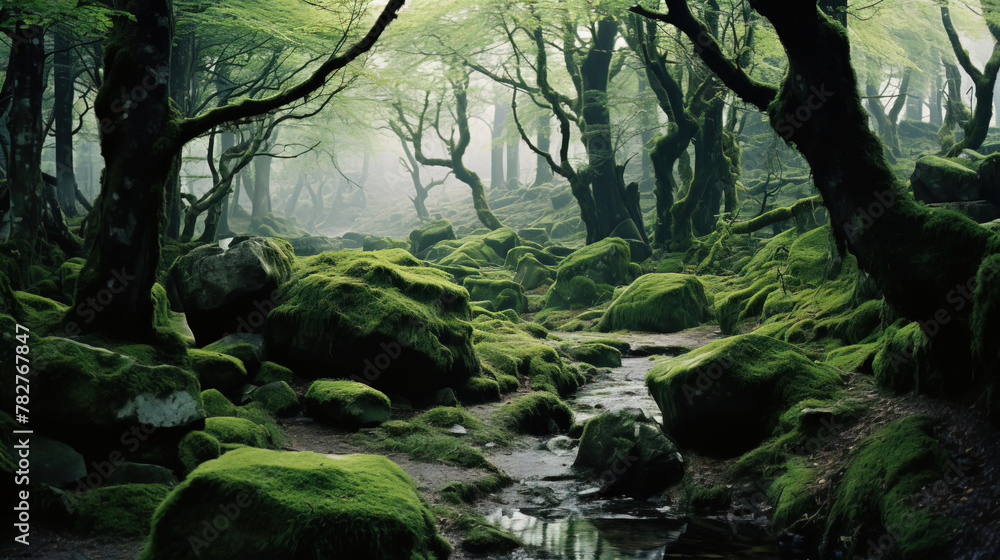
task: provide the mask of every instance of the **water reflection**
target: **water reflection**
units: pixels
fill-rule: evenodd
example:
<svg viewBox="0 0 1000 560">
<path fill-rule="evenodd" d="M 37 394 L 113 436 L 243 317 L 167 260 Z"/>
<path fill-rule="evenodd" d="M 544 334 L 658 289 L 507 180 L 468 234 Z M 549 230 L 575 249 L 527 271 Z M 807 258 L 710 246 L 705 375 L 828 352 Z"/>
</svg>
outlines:
<svg viewBox="0 0 1000 560">
<path fill-rule="evenodd" d="M 692 523 L 684 519 L 645 517 L 626 515 L 606 515 L 583 517 L 549 518 L 530 515 L 521 511 L 505 512 L 498 510 L 487 518 L 493 523 L 515 534 L 531 549 L 530 558 L 550 560 L 651 560 L 708 558 L 742 560 L 769 560 L 778 558 L 779 554 L 773 543 L 734 536 L 726 531 Z"/>
</svg>

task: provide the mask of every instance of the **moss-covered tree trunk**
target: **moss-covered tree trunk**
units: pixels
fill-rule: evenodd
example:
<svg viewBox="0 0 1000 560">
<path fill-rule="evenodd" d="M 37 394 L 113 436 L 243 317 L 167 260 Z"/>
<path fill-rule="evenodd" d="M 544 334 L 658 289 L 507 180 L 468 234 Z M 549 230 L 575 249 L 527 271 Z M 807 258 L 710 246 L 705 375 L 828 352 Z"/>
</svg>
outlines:
<svg viewBox="0 0 1000 560">
<path fill-rule="evenodd" d="M 966 149 L 976 150 L 981 146 L 987 135 L 992 118 L 994 90 L 1000 70 L 1000 26 L 997 22 L 997 10 L 990 8 L 991 4 L 984 1 L 984 10 L 987 20 L 987 25 L 996 41 L 992 55 L 981 71 L 975 67 L 970 58 L 968 52 L 963 49 L 959 36 L 952 23 L 948 7 L 944 5 L 941 8 L 942 21 L 959 63 L 972 80 L 975 91 L 976 105 L 972 116 L 963 124 L 965 137 L 947 150 L 948 157 L 956 157 Z"/>
<path fill-rule="evenodd" d="M 641 214 L 631 210 L 626 194 L 624 181 L 616 166 L 610 120 L 610 110 L 608 104 L 608 89 L 612 57 L 618 34 L 618 23 L 610 18 L 605 18 L 596 23 L 597 34 L 579 69 L 582 86 L 582 96 L 583 142 L 586 148 L 591 173 L 590 177 L 598 220 L 598 239 L 607 238 L 622 221 L 632 219 L 644 242 L 649 242 L 645 235 Z"/>
<path fill-rule="evenodd" d="M 551 121 L 552 117 L 551 113 L 546 112 L 539 116 L 537 122 L 536 145 L 541 151 L 546 152 L 550 151 L 551 141 Z M 554 177 L 554 173 L 543 156 L 536 154 L 536 165 L 535 178 L 533 184 L 535 186 L 551 182 Z"/>
<path fill-rule="evenodd" d="M 60 207 L 67 216 L 76 216 L 76 184 L 73 153 L 73 106 L 75 99 L 75 91 L 73 87 L 73 55 L 70 42 L 63 32 L 57 31 L 54 44 L 55 52 L 53 56 L 54 76 L 54 98 L 53 114 L 55 131 L 56 191 Z"/>
<path fill-rule="evenodd" d="M 172 8 L 169 0 L 115 0 L 115 8 L 134 14 L 135 20 L 118 16 L 104 48 L 105 79 L 95 101 L 96 116 L 103 124 L 100 143 L 105 162 L 100 194 L 96 203 L 97 223 L 93 233 L 91 254 L 79 278 L 75 305 L 67 317 L 67 331 L 99 331 L 129 338 L 148 338 L 152 335 L 153 309 L 150 294 L 159 261 L 161 230 L 164 224 L 164 192 L 176 151 L 171 141 L 177 132 L 173 112 L 169 104 L 167 76 L 173 28 Z M 124 91 L 128 97 L 125 103 L 120 99 Z"/>
<path fill-rule="evenodd" d="M 23 240 L 33 247 L 37 246 L 42 230 L 42 216 L 44 204 L 44 184 L 40 167 L 43 142 L 42 104 L 45 85 L 44 63 L 45 57 L 43 29 L 24 20 L 30 16 L 14 8 L 10 13 L 15 19 L 14 27 L 5 32 L 11 43 L 6 79 L 11 85 L 10 114 L 7 121 L 10 142 L 7 172 L 10 197 L 10 210 L 13 238 Z"/>
<path fill-rule="evenodd" d="M 960 323 L 968 316 L 970 306 L 957 310 L 947 299 L 974 277 L 985 255 L 1000 250 L 1000 243 L 986 230 L 973 222 L 950 214 L 942 215 L 916 203 L 905 191 L 886 161 L 880 139 L 869 129 L 850 59 L 850 46 L 846 31 L 823 14 L 813 1 L 750 0 L 751 6 L 772 23 L 788 55 L 789 70 L 780 90 L 753 80 L 726 57 L 683 0 L 667 0 L 670 13 L 651 15 L 678 26 L 690 39 L 698 40 L 703 47 L 698 52 L 710 69 L 747 102 L 768 113 L 773 128 L 804 155 L 812 170 L 815 184 L 823 198 L 835 236 L 857 257 L 860 267 L 871 274 L 889 302 L 902 316 L 919 321 L 935 320 L 935 316 Z M 640 13 L 651 14 L 644 10 L 632 8 Z"/>
</svg>

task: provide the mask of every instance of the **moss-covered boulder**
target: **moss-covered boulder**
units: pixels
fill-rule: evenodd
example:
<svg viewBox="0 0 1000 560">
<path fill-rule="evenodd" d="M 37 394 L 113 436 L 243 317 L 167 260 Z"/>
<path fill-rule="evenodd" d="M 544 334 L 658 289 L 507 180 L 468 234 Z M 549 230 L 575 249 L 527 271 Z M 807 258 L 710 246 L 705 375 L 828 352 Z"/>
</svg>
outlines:
<svg viewBox="0 0 1000 560">
<path fill-rule="evenodd" d="M 524 290 L 533 290 L 554 279 L 555 273 L 552 268 L 541 263 L 532 254 L 524 254 L 517 263 L 514 281 L 522 286 Z"/>
<path fill-rule="evenodd" d="M 391 402 L 384 394 L 362 383 L 344 380 L 317 380 L 311 385 L 305 395 L 306 413 L 320 421 L 351 428 L 379 424 L 389 419 L 391 412 Z"/>
<path fill-rule="evenodd" d="M 277 416 L 282 417 L 289 416 L 295 414 L 299 407 L 299 402 L 294 390 L 285 381 L 275 381 L 254 389 L 250 394 L 250 398 L 255 402 L 260 403 L 263 409 Z"/>
<path fill-rule="evenodd" d="M 154 514 L 152 532 L 140 560 L 155 560 L 257 558 L 294 558 L 300 560 L 320 560 L 328 558 L 353 558 L 373 560 L 437 560 L 447 558 L 451 547 L 437 533 L 433 515 L 423 502 L 411 478 L 385 457 L 364 455 L 329 456 L 308 452 L 292 452 L 240 449 L 201 465 L 174 490 Z"/>
<path fill-rule="evenodd" d="M 852 450 L 847 468 L 838 486 L 827 521 L 823 544 L 829 557 L 842 553 L 844 557 L 890 557 L 908 560 L 942 558 L 953 532 L 961 526 L 959 522 L 915 506 L 916 494 L 931 494 L 928 486 L 936 482 L 942 483 L 954 477 L 947 450 L 933 435 L 933 421 L 924 417 L 909 417 L 889 424 L 865 439 Z"/>
<path fill-rule="evenodd" d="M 495 252 L 500 259 L 505 259 L 509 251 L 521 243 L 520 239 L 515 231 L 508 227 L 503 227 L 489 233 L 484 237 L 483 242 Z"/>
<path fill-rule="evenodd" d="M 623 410 L 614 412 L 606 412 L 585 422 L 574 467 L 588 471 L 599 479 L 603 493 L 620 493 L 638 497 L 647 497 L 660 492 L 681 480 L 684 474 L 683 459 L 674 445 L 663 433 L 659 426 L 640 410 Z"/>
<path fill-rule="evenodd" d="M 404 240 L 387 237 L 366 236 L 362 247 L 363 251 L 377 251 L 389 249 L 408 249 L 410 246 L 409 242 Z"/>
<path fill-rule="evenodd" d="M 86 496 L 75 508 L 76 517 L 75 528 L 79 532 L 96 534 L 106 538 L 118 539 L 148 535 L 153 514 L 170 492 L 170 486 L 163 484 L 126 484 L 128 485 L 102 486 L 89 491 Z"/>
<path fill-rule="evenodd" d="M 419 255 L 440 241 L 456 239 L 451 222 L 445 219 L 442 219 L 423 226 L 414 230 L 409 234 L 410 246 L 410 252 L 414 255 Z"/>
<path fill-rule="evenodd" d="M 201 349 L 210 352 L 215 352 L 236 358 L 244 367 L 250 378 L 255 378 L 261 367 L 263 356 L 263 340 L 260 334 L 237 334 L 229 335 L 213 342 Z"/>
<path fill-rule="evenodd" d="M 910 181 L 914 196 L 919 201 L 931 203 L 957 201 L 967 201 L 984 199 L 981 183 L 976 165 L 972 162 L 958 158 L 950 159 L 929 155 L 921 158 L 917 161 L 914 171 Z"/>
<path fill-rule="evenodd" d="M 463 285 L 469 292 L 471 301 L 488 301 L 492 302 L 495 310 L 513 309 L 516 313 L 524 313 L 527 308 L 527 301 L 522 286 L 515 281 L 476 277 L 468 277 L 463 280 Z"/>
<path fill-rule="evenodd" d="M 521 258 L 527 255 L 531 255 L 540 263 L 547 266 L 554 267 L 560 262 L 561 258 L 554 255 L 545 250 L 524 246 L 518 246 L 509 251 L 505 259 L 504 266 L 510 269 L 516 269 Z"/>
<path fill-rule="evenodd" d="M 559 265 L 556 272 L 556 280 L 547 295 L 545 308 L 576 308 L 588 306 L 584 303 L 595 298 L 601 291 L 596 286 L 616 286 L 629 283 L 635 278 L 629 266 L 630 260 L 629 246 L 624 240 L 617 238 L 607 238 L 578 250 L 565 258 Z"/>
<path fill-rule="evenodd" d="M 232 417 L 213 417 L 206 419 L 204 431 L 219 441 L 225 450 L 225 444 L 264 448 L 273 448 L 274 446 L 270 440 L 268 433 L 263 427 L 247 419 Z"/>
<path fill-rule="evenodd" d="M 340 239 L 330 238 L 323 236 L 304 236 L 300 237 L 287 238 L 286 241 L 288 241 L 297 257 L 302 257 L 316 255 L 326 251 L 338 251 L 344 248 L 342 241 Z"/>
<path fill-rule="evenodd" d="M 178 459 L 183 467 L 185 473 L 189 473 L 202 463 L 220 457 L 222 453 L 221 442 L 213 436 L 201 430 L 188 433 L 178 442 Z"/>
<path fill-rule="evenodd" d="M 294 379 L 294 373 L 290 369 L 273 362 L 265 361 L 261 363 L 257 374 L 254 378 L 254 382 L 261 385 L 278 381 L 282 381 L 290 384 Z"/>
<path fill-rule="evenodd" d="M 226 397 L 216 389 L 206 389 L 201 395 L 206 417 L 231 416 L 236 416 L 236 406 Z"/>
<path fill-rule="evenodd" d="M 207 344 L 231 333 L 259 332 L 268 313 L 280 303 L 275 289 L 290 278 L 294 253 L 290 245 L 283 240 L 255 237 L 236 237 L 224 248 L 219 245 L 203 246 L 188 253 L 176 261 L 170 271 L 171 287 L 175 292 L 187 317 L 187 321 L 200 345 Z"/>
<path fill-rule="evenodd" d="M 642 275 L 630 285 L 612 304 L 599 322 L 599 329 L 603 331 L 630 330 L 670 333 L 697 326 L 707 319 L 709 306 L 702 283 L 696 276 L 680 274 L 658 273 Z"/>
<path fill-rule="evenodd" d="M 682 446 L 716 455 L 733 456 L 752 448 L 771 435 L 778 424 L 781 414 L 797 403 L 807 398 L 828 399 L 840 387 L 840 375 L 830 368 L 814 363 L 791 344 L 761 335 L 748 334 L 719 340 L 681 356 L 669 359 L 653 368 L 647 375 L 646 382 L 651 394 L 662 412 L 664 430 Z"/>
<path fill-rule="evenodd" d="M 565 343 L 559 346 L 559 352 L 565 356 L 577 361 L 582 362 L 599 367 L 620 367 L 622 364 L 622 354 L 620 350 L 611 346 L 598 342 L 592 342 L 572 343 Z"/>
<path fill-rule="evenodd" d="M 242 363 L 237 359 L 227 355 L 215 352 L 191 349 L 188 353 L 192 369 L 197 375 L 203 389 L 218 389 L 222 391 L 229 391 L 237 389 L 248 382 L 247 372 Z"/>
<path fill-rule="evenodd" d="M 504 427 L 518 433 L 538 435 L 546 435 L 567 431 L 573 423 L 573 413 L 566 404 L 561 401 L 559 397 L 549 392 L 537 391 L 518 397 L 501 407 L 496 415 L 497 422 Z"/>
<path fill-rule="evenodd" d="M 504 261 L 491 247 L 484 242 L 483 236 L 469 236 L 464 238 L 464 242 L 455 249 L 448 251 L 447 255 L 439 260 L 439 264 L 446 266 L 463 266 L 473 268 L 480 268 L 490 266 L 500 266 Z M 430 260 L 433 251 L 427 255 Z"/>
<path fill-rule="evenodd" d="M 359 378 L 384 391 L 414 398 L 425 398 L 442 388 L 459 386 L 480 370 L 472 345 L 471 309 L 467 290 L 451 282 L 447 274 L 424 265 L 404 250 L 390 250 L 368 253 L 349 252 L 327 253 L 304 259 L 294 278 L 281 290 L 284 303 L 271 312 L 264 335 L 268 359 L 289 367 L 303 378 L 331 377 Z"/>
<path fill-rule="evenodd" d="M 182 432 L 199 425 L 205 415 L 198 378 L 193 372 L 173 366 L 148 366 L 122 354 L 61 338 L 42 338 L 32 344 L 32 423 L 37 432 L 58 434 L 62 440 L 84 453 L 108 446 L 115 448 L 121 447 L 120 434 L 140 425 L 158 429 L 147 439 L 152 443 L 176 429 Z"/>
</svg>

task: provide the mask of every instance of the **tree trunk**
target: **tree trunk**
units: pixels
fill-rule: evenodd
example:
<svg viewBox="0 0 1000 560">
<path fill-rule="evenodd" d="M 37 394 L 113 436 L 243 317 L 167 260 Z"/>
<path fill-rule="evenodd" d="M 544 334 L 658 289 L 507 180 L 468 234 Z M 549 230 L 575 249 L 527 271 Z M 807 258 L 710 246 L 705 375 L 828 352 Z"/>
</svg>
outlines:
<svg viewBox="0 0 1000 560">
<path fill-rule="evenodd" d="M 491 134 L 491 174 L 490 189 L 497 189 L 505 187 L 504 158 L 504 146 L 502 138 L 506 127 L 507 116 L 509 112 L 509 107 L 503 103 L 494 103 L 494 119 Z"/>
<path fill-rule="evenodd" d="M 507 163 L 506 176 L 506 185 L 509 190 L 513 190 L 519 187 L 520 165 L 519 166 L 520 138 L 516 135 L 509 135 L 506 148 Z"/>
<path fill-rule="evenodd" d="M 165 77 L 168 70 L 173 26 L 170 0 L 115 0 L 114 8 L 130 12 L 136 19 L 117 16 L 105 46 L 105 79 L 95 101 L 95 113 L 101 125 L 100 143 L 105 162 L 101 193 L 97 202 L 98 218 L 91 253 L 79 279 L 75 303 L 67 317 L 67 333 L 98 331 L 131 339 L 149 340 L 153 338 L 153 308 L 150 291 L 155 281 L 160 254 L 160 235 L 163 222 L 165 185 L 176 150 L 163 147 L 177 132 Z"/>
<path fill-rule="evenodd" d="M 218 221 L 217 234 L 228 236 L 232 234 L 229 224 L 229 202 L 231 195 L 227 195 L 217 204 L 218 210 L 214 208 L 209 212 L 218 212 Z M 220 134 L 220 154 L 226 154 L 228 150 L 235 145 L 235 136 L 233 132 L 225 131 Z M 226 187 L 228 191 L 231 187 L 232 179 Z M 214 240 L 215 234 L 212 235 Z"/>
<path fill-rule="evenodd" d="M 591 171 L 591 185 L 598 215 L 598 240 L 609 236 L 618 225 L 632 217 L 626 207 L 625 186 L 616 168 L 610 121 L 610 111 L 607 103 L 610 65 L 618 32 L 618 24 L 609 17 L 598 22 L 593 44 L 580 67 L 583 102 L 582 118 L 585 124 L 582 137 L 587 153 Z M 634 224 L 644 237 L 644 230 L 641 219 Z"/>
<path fill-rule="evenodd" d="M 291 194 L 285 205 L 284 214 L 289 219 L 293 218 L 297 205 L 306 181 L 304 174 L 299 174 L 297 182 L 293 189 Z"/>
<path fill-rule="evenodd" d="M 641 129 L 640 134 L 640 153 L 641 157 L 640 161 L 641 173 L 640 183 L 642 192 L 649 192 L 651 185 L 655 184 L 653 165 L 650 152 L 653 148 L 654 130 L 659 124 L 656 112 L 656 99 L 648 94 L 648 82 L 640 78 L 638 82 L 639 95 L 643 97 L 642 108 L 642 116 L 640 120 Z"/>
<path fill-rule="evenodd" d="M 549 112 L 545 112 L 538 117 L 537 124 L 538 129 L 536 139 L 536 146 L 543 152 L 549 152 L 551 145 L 551 124 L 552 114 Z M 536 186 L 550 182 L 554 179 L 554 174 L 544 157 L 540 155 L 536 155 L 536 175 L 532 186 Z"/>
<path fill-rule="evenodd" d="M 268 212 L 268 208 L 270 196 L 270 183 L 271 157 L 259 156 L 254 159 L 254 183 L 252 203 L 251 224 L 251 230 L 259 225 Z"/>
<path fill-rule="evenodd" d="M 730 166 L 723 152 L 723 114 L 726 106 L 721 95 L 709 103 L 700 132 L 695 141 L 695 174 L 689 194 L 701 194 L 695 198 L 685 197 L 686 203 L 695 204 L 694 212 L 691 216 L 690 229 L 696 238 L 707 235 L 715 231 L 726 185 L 732 181 Z M 683 238 L 676 240 L 684 243 Z"/>
<path fill-rule="evenodd" d="M 944 85 L 942 79 L 941 70 L 940 65 L 935 64 L 934 81 L 934 89 L 928 97 L 929 113 L 929 123 L 940 126 L 943 122 L 943 116 L 942 109 L 944 93 L 943 89 Z"/>
<path fill-rule="evenodd" d="M 76 204 L 76 184 L 73 147 L 73 106 L 75 99 L 72 74 L 72 53 L 69 42 L 63 32 L 56 32 L 54 45 L 56 52 L 53 57 L 54 69 L 54 110 L 56 174 L 56 190 L 59 203 L 64 213 L 71 217 L 77 215 Z"/>
<path fill-rule="evenodd" d="M 45 184 L 42 179 L 40 165 L 43 142 L 42 103 L 45 86 L 44 65 L 45 56 L 43 31 L 40 26 L 27 24 L 21 19 L 22 14 L 15 9 L 16 20 L 13 30 L 6 33 L 12 42 L 6 78 L 12 83 L 11 96 L 11 109 L 7 124 L 10 138 L 9 159 L 7 171 L 10 197 L 10 209 L 13 238 L 25 241 L 32 247 L 38 247 L 41 234 Z"/>
</svg>

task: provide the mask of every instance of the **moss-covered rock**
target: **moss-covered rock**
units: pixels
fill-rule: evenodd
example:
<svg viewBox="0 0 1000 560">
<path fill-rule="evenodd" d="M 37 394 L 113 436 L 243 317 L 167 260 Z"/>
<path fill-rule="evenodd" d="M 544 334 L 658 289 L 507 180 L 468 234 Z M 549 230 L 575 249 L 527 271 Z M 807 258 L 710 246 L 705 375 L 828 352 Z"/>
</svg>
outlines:
<svg viewBox="0 0 1000 560">
<path fill-rule="evenodd" d="M 175 262 L 170 271 L 171 286 L 178 296 L 192 331 L 200 344 L 207 344 L 231 333 L 244 332 L 259 332 L 269 311 L 280 303 L 275 290 L 291 276 L 294 253 L 290 245 L 283 240 L 257 237 L 238 237 L 231 240 L 227 248 L 216 245 L 203 246 L 188 253 Z"/>
<path fill-rule="evenodd" d="M 265 384 L 280 381 L 291 384 L 294 379 L 294 373 L 290 369 L 273 362 L 265 361 L 260 364 L 259 370 L 253 381 L 258 384 Z"/>
<path fill-rule="evenodd" d="M 221 353 L 193 349 L 188 351 L 192 370 L 197 374 L 201 385 L 203 389 L 211 388 L 223 391 L 229 391 L 237 389 L 248 382 L 247 372 L 242 363 L 237 359 Z"/>
<path fill-rule="evenodd" d="M 305 259 L 293 280 L 282 289 L 284 303 L 271 312 L 264 334 L 269 359 L 291 368 L 301 377 L 316 378 L 336 372 L 343 377 L 358 376 L 379 389 L 413 398 L 424 398 L 445 387 L 460 386 L 480 369 L 471 342 L 472 331 L 468 292 L 450 281 L 446 274 L 423 265 L 404 250 L 392 250 L 369 253 L 350 252 L 326 253 Z"/>
<path fill-rule="evenodd" d="M 206 417 L 235 416 L 237 407 L 216 389 L 209 389 L 200 393 L 205 411 Z"/>
<path fill-rule="evenodd" d="M 294 390 L 285 381 L 275 381 L 257 388 L 250 393 L 251 400 L 260 404 L 263 409 L 279 417 L 289 416 L 295 414 L 299 407 L 299 402 Z"/>
<path fill-rule="evenodd" d="M 262 346 L 262 336 L 255 334 L 232 334 L 205 346 L 202 350 L 224 354 L 235 358 L 242 363 L 250 378 L 255 378 L 261 367 L 263 353 Z"/>
<path fill-rule="evenodd" d="M 154 516 L 152 533 L 140 560 L 188 559 L 193 555 L 207 560 L 236 558 L 291 558 L 313 560 L 328 558 L 363 558 L 373 560 L 432 560 L 448 558 L 450 547 L 437 533 L 433 516 L 422 500 L 411 478 L 385 457 L 364 455 L 329 456 L 308 452 L 291 452 L 239 449 L 200 466 L 167 497 Z"/>
<path fill-rule="evenodd" d="M 578 343 L 565 343 L 559 346 L 559 352 L 572 359 L 599 367 L 620 367 L 622 363 L 622 354 L 620 350 L 611 346 L 599 342 L 590 341 Z"/>
<path fill-rule="evenodd" d="M 546 302 L 546 307 L 566 308 L 570 305 L 589 298 L 576 294 L 590 285 L 602 285 L 615 286 L 630 283 L 634 278 L 629 266 L 630 260 L 629 246 L 624 240 L 617 238 L 606 238 L 572 253 L 559 264 L 556 274 L 556 281 L 550 290 Z M 578 279 L 589 280 L 589 283 L 581 283 Z"/>
<path fill-rule="evenodd" d="M 183 431 L 199 424 L 205 416 L 198 379 L 192 372 L 173 366 L 148 366 L 122 354 L 61 338 L 44 338 L 33 342 L 31 356 L 33 369 L 32 419 L 35 430 L 59 434 L 62 439 L 84 453 L 97 447 L 120 448 L 119 435 L 140 424 L 155 428 L 177 428 Z M 152 444 L 171 430 L 158 430 L 148 439 Z"/>
<path fill-rule="evenodd" d="M 544 435 L 567 431 L 573 423 L 573 414 L 569 407 L 556 396 L 548 392 L 534 392 L 519 397 L 501 407 L 496 415 L 497 422 L 504 427 L 518 433 Z"/>
<path fill-rule="evenodd" d="M 222 453 L 221 442 L 213 436 L 201 430 L 188 433 L 181 439 L 178 445 L 178 459 L 184 468 L 185 473 L 189 473 L 202 463 L 220 457 Z"/>
<path fill-rule="evenodd" d="M 585 421 L 574 467 L 587 470 L 598 477 L 604 493 L 622 493 L 638 497 L 646 497 L 658 493 L 681 480 L 684 474 L 683 460 L 676 448 L 664 434 L 656 423 L 640 411 L 623 410 L 605 413 Z"/>
<path fill-rule="evenodd" d="M 91 490 L 75 509 L 76 515 L 75 529 L 85 533 L 94 533 L 106 538 L 121 539 L 148 535 L 150 528 L 150 523 L 154 513 L 170 492 L 170 487 L 163 484 L 126 484 L 128 485 L 104 486 Z"/>
<path fill-rule="evenodd" d="M 868 437 L 852 450 L 849 462 L 835 494 L 835 500 L 828 516 L 823 547 L 829 552 L 843 549 L 846 557 L 862 554 L 873 555 L 869 548 L 875 542 L 875 557 L 891 554 L 905 560 L 940 558 L 959 522 L 912 506 L 915 495 L 932 483 L 945 480 L 951 475 L 948 465 L 949 452 L 933 437 L 933 423 L 925 417 L 909 417 L 892 423 Z"/>
<path fill-rule="evenodd" d="M 231 417 L 214 417 L 206 419 L 204 431 L 216 439 L 222 444 L 228 444 L 262 448 L 273 448 L 274 444 L 270 440 L 268 433 L 263 427 L 247 419 Z"/>
<path fill-rule="evenodd" d="M 297 257 L 313 256 L 326 251 L 338 251 L 344 248 L 341 240 L 322 236 L 302 236 L 298 237 L 286 238 Z"/>
<path fill-rule="evenodd" d="M 503 227 L 493 231 L 484 237 L 483 242 L 495 252 L 500 259 L 505 259 L 509 251 L 521 243 L 520 239 L 515 231 L 508 227 Z"/>
<path fill-rule="evenodd" d="M 363 243 L 363 251 L 377 251 L 391 249 L 409 249 L 410 245 L 409 241 L 387 237 L 366 236 Z"/>
<path fill-rule="evenodd" d="M 480 268 L 490 266 L 501 266 L 504 261 L 492 248 L 485 243 L 483 236 L 468 236 L 466 241 L 438 261 L 443 266 L 463 266 L 473 268 Z M 431 258 L 430 252 L 427 258 Z"/>
<path fill-rule="evenodd" d="M 86 259 L 80 257 L 76 257 L 68 260 L 61 264 L 55 273 L 58 280 L 58 284 L 63 294 L 67 301 L 73 301 L 75 294 L 77 280 L 86 263 Z"/>
<path fill-rule="evenodd" d="M 418 256 L 440 241 L 456 239 L 451 222 L 445 219 L 442 219 L 423 226 L 410 232 L 409 236 L 411 253 Z"/>
<path fill-rule="evenodd" d="M 750 449 L 772 434 L 782 413 L 806 398 L 828 399 L 841 383 L 840 376 L 834 370 L 814 363 L 792 345 L 769 337 L 748 334 L 719 340 L 681 356 L 667 360 L 650 371 L 646 379 L 647 386 L 662 412 L 664 429 L 681 445 L 713 454 L 732 456 Z"/>
<path fill-rule="evenodd" d="M 554 267 L 560 262 L 561 258 L 554 255 L 545 250 L 524 246 L 519 246 L 510 250 L 507 254 L 504 264 L 505 268 L 515 269 L 521 259 L 526 255 L 530 255 L 543 265 Z"/>
<path fill-rule="evenodd" d="M 514 281 L 518 283 L 526 290 L 532 290 L 539 287 L 553 279 L 555 275 L 554 270 L 538 261 L 532 254 L 524 254 L 517 262 Z"/>
<path fill-rule="evenodd" d="M 827 274 L 827 264 L 831 247 L 829 227 L 820 227 L 799 235 L 789 249 L 787 270 L 793 277 L 804 285 L 811 286 L 816 286 L 823 282 Z"/>
<path fill-rule="evenodd" d="M 695 276 L 679 274 L 645 274 L 634 281 L 611 305 L 599 323 L 599 327 L 601 331 L 633 330 L 669 333 L 696 326 L 708 318 L 708 303 L 702 283 Z"/>
<path fill-rule="evenodd" d="M 516 313 L 525 313 L 527 306 L 527 301 L 522 286 L 516 282 L 508 280 L 499 280 L 490 278 L 474 277 L 468 277 L 463 280 L 463 285 L 469 292 L 471 301 L 488 301 L 492 302 L 495 310 L 513 309 Z"/>
<path fill-rule="evenodd" d="M 388 420 L 391 414 L 391 402 L 384 394 L 362 383 L 344 380 L 319 380 L 312 383 L 305 395 L 306 413 L 321 421 L 352 428 L 378 424 Z"/>
<path fill-rule="evenodd" d="M 900 394 L 912 391 L 927 391 L 942 386 L 944 372 L 937 367 L 932 355 L 931 341 L 921 329 L 918 323 L 909 323 L 898 321 L 886 329 L 878 344 L 878 349 L 873 362 L 873 372 L 879 385 Z"/>
</svg>

